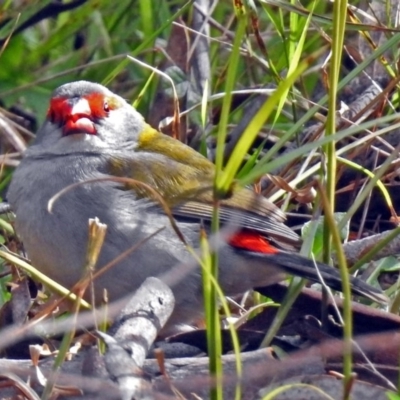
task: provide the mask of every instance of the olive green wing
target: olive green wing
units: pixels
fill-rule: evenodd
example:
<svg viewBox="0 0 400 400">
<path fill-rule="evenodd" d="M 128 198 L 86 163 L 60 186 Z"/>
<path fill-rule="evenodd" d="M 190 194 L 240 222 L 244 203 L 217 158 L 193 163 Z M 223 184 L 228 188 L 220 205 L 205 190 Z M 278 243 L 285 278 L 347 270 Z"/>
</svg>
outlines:
<svg viewBox="0 0 400 400">
<path fill-rule="evenodd" d="M 112 160 L 111 168 L 114 175 L 128 177 L 144 184 L 126 184 L 126 188 L 135 191 L 136 195 L 142 198 L 153 198 L 146 185 L 155 189 L 171 209 L 174 216 L 183 218 L 200 219 L 206 221 L 211 221 L 213 213 L 213 184 L 215 169 L 214 164 L 194 150 L 178 141 L 151 129 L 147 134 L 147 140 L 140 143 L 136 151 L 129 154 L 125 158 Z M 225 223 L 231 223 L 242 228 L 253 230 L 274 239 L 291 247 L 299 246 L 300 241 L 299 236 L 284 224 L 285 216 L 281 210 L 265 198 L 246 188 L 236 188 L 229 198 L 220 201 L 220 222 Z"/>
</svg>

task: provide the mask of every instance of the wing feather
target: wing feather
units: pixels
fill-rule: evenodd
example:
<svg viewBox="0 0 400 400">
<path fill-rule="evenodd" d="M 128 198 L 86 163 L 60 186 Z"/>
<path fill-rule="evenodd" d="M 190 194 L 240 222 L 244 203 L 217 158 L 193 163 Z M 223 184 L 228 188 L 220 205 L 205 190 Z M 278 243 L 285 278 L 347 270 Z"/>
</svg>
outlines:
<svg viewBox="0 0 400 400">
<path fill-rule="evenodd" d="M 110 167 L 114 175 L 128 177 L 143 182 L 157 190 L 172 210 L 174 216 L 185 218 L 193 218 L 211 221 L 213 212 L 213 195 L 214 165 L 194 150 L 178 143 L 173 139 L 150 131 L 147 140 L 134 154 L 128 153 L 124 159 L 117 155 L 110 160 Z M 220 201 L 220 218 L 222 223 L 232 223 L 242 228 L 256 231 L 290 248 L 297 247 L 300 243 L 300 239 L 297 234 L 284 224 L 285 215 L 279 208 L 262 196 L 247 188 L 234 189 L 232 197 Z M 136 197 L 151 199 L 151 194 L 144 188 L 134 184 L 125 184 L 125 190 L 134 190 Z M 151 138 L 154 146 L 148 146 Z M 166 151 L 162 152 L 162 143 Z"/>
</svg>

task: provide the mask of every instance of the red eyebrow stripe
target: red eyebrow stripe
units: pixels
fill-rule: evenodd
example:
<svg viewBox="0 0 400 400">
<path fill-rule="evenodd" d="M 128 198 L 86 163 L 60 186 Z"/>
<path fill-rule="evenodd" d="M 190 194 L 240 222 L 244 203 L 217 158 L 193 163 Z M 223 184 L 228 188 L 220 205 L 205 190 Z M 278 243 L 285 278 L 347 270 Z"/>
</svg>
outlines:
<svg viewBox="0 0 400 400">
<path fill-rule="evenodd" d="M 63 97 L 57 97 L 51 99 L 48 111 L 47 112 L 47 117 L 51 119 L 51 120 L 60 121 L 62 120 L 66 110 L 64 109 L 68 106 L 70 111 L 71 107 L 72 106 L 69 106 L 67 102 L 67 98 Z"/>
<path fill-rule="evenodd" d="M 105 110 L 104 109 L 105 96 L 103 94 L 97 93 L 92 93 L 88 95 L 83 96 L 88 102 L 90 106 L 93 118 L 102 118 L 106 116 L 107 114 Z"/>
</svg>

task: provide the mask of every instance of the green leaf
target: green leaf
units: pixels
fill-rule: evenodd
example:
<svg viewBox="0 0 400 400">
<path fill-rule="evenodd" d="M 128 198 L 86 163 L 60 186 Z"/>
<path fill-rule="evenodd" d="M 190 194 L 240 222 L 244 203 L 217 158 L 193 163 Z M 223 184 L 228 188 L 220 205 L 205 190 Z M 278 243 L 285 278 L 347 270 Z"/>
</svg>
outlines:
<svg viewBox="0 0 400 400">
<path fill-rule="evenodd" d="M 323 246 L 324 219 L 323 215 L 316 220 L 312 220 L 304 224 L 301 231 L 301 235 L 303 238 L 307 237 L 312 234 L 314 234 L 314 240 L 313 242 L 312 251 L 314 254 L 318 254 L 322 252 Z M 344 227 L 340 232 L 340 236 L 343 242 L 347 241 L 349 235 L 350 225 L 349 220 Z M 334 219 L 337 224 L 339 223 L 345 214 L 346 213 L 334 213 Z"/>
</svg>

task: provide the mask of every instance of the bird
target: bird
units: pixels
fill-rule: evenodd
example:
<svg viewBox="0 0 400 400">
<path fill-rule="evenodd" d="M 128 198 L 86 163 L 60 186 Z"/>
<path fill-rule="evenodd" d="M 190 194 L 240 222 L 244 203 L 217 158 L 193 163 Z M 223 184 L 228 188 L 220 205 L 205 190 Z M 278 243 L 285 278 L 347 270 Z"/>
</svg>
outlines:
<svg viewBox="0 0 400 400">
<path fill-rule="evenodd" d="M 213 186 L 215 167 L 211 161 L 187 145 L 152 128 L 128 102 L 99 83 L 84 81 L 76 81 L 59 86 L 53 93 L 45 120 L 12 176 L 7 195 L 7 199 L 16 216 L 15 223 L 16 230 L 33 265 L 47 276 L 68 288 L 72 288 L 82 276 L 88 237 L 88 219 L 97 217 L 108 228 L 96 267 L 104 266 L 138 243 L 138 247 L 94 281 L 94 295 L 99 303 L 106 288 L 110 302 L 134 292 L 149 276 L 161 276 L 182 263 L 195 264 L 183 277 L 170 285 L 175 297 L 175 308 L 167 326 L 172 328 L 192 321 L 202 315 L 203 301 L 201 269 L 189 247 L 197 249 L 204 232 L 209 236 L 214 204 Z M 300 237 L 286 225 L 284 212 L 266 198 L 249 188 L 236 185 L 228 196 L 219 200 L 219 215 L 222 229 L 231 223 L 236 227 L 222 245 L 218 247 L 218 281 L 225 295 L 232 296 L 256 287 L 266 286 L 282 281 L 289 274 L 320 282 L 321 276 L 325 284 L 336 290 L 341 291 L 341 279 L 338 270 L 328 265 L 301 256 L 298 252 L 301 241 Z M 386 298 L 382 291 L 355 277 L 349 276 L 352 292 L 377 302 L 385 302 Z M 63 191 L 49 211 L 49 201 Z"/>
</svg>

